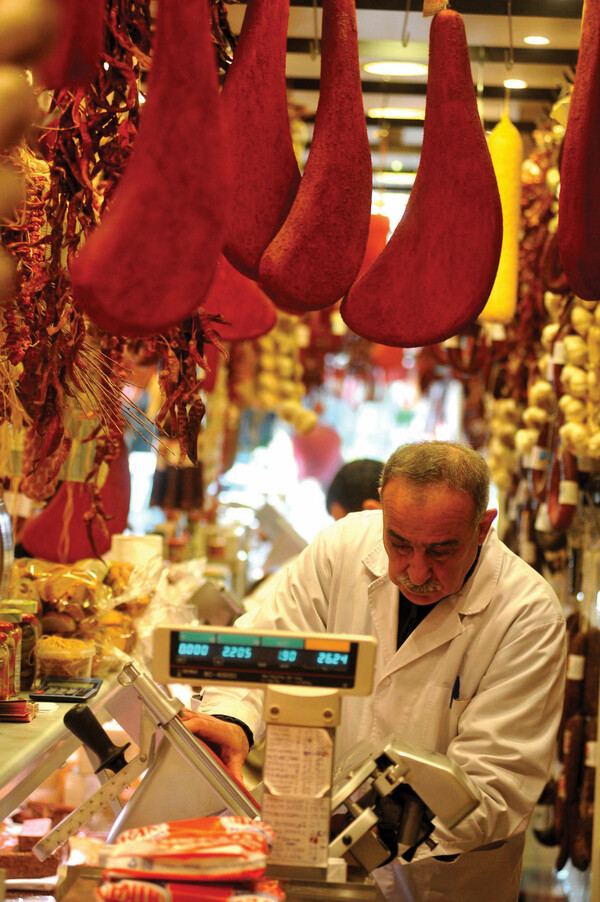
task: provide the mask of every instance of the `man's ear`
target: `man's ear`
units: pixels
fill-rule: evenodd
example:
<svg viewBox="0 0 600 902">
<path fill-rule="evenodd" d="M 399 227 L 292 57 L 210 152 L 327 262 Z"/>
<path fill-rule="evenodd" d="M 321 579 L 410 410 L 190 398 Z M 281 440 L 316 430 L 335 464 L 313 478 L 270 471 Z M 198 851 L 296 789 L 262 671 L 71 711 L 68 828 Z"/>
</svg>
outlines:
<svg viewBox="0 0 600 902">
<path fill-rule="evenodd" d="M 489 509 L 484 514 L 478 528 L 478 544 L 482 545 L 488 533 L 493 521 L 497 515 L 497 509 Z"/>
<path fill-rule="evenodd" d="M 364 510 L 378 510 L 382 509 L 382 505 L 380 501 L 372 498 L 368 498 L 363 501 L 361 509 Z"/>
</svg>

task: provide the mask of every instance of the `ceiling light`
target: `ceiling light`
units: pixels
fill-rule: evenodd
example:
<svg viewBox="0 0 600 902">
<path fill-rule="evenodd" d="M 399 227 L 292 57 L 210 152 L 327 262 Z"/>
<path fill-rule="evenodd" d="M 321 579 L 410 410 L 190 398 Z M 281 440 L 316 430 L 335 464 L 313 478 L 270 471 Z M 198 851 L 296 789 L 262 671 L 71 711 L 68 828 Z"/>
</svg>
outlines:
<svg viewBox="0 0 600 902">
<path fill-rule="evenodd" d="M 416 172 L 396 172 L 384 171 L 374 173 L 375 184 L 380 186 L 397 187 L 403 187 L 410 188 L 413 186 L 416 176 Z"/>
<path fill-rule="evenodd" d="M 424 120 L 425 116 L 424 110 L 418 110 L 414 108 L 384 107 L 372 108 L 367 110 L 367 114 L 370 118 L 377 119 L 397 119 Z"/>
<path fill-rule="evenodd" d="M 523 89 L 527 87 L 527 83 L 523 80 L 514 78 L 508 78 L 503 81 L 504 87 L 510 89 Z"/>
<path fill-rule="evenodd" d="M 550 43 L 549 39 L 543 36 L 535 35 L 530 35 L 523 38 L 525 44 L 532 45 L 546 45 Z"/>
<path fill-rule="evenodd" d="M 426 74 L 428 70 L 427 65 L 421 63 L 398 61 L 374 61 L 363 64 L 363 69 L 368 73 L 386 76 L 394 76 L 398 77 L 405 76 L 414 76 Z"/>
<path fill-rule="evenodd" d="M 399 172 L 403 169 L 403 165 L 402 161 L 397 159 L 393 159 L 390 164 L 390 166 L 391 170 L 395 172 Z"/>
</svg>

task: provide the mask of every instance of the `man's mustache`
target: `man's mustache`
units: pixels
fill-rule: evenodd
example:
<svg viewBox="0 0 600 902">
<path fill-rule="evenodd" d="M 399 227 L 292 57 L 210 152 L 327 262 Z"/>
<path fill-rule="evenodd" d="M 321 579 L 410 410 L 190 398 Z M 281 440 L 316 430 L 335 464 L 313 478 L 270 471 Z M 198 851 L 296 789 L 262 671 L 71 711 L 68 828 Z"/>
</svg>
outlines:
<svg viewBox="0 0 600 902">
<path fill-rule="evenodd" d="M 419 585 L 414 585 L 407 575 L 401 573 L 396 580 L 398 586 L 403 589 L 407 590 L 414 594 L 427 595 L 441 590 L 442 587 L 436 579 L 429 579 L 426 583 Z"/>
</svg>

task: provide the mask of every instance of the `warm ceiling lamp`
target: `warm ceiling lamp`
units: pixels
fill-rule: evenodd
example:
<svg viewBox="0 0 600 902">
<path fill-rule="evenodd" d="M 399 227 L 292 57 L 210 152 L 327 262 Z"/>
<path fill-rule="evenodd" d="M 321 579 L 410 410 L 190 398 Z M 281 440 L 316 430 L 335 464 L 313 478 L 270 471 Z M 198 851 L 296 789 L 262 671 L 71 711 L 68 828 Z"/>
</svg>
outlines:
<svg viewBox="0 0 600 902">
<path fill-rule="evenodd" d="M 424 110 L 418 110 L 414 108 L 384 107 L 379 108 L 372 108 L 367 110 L 367 114 L 370 118 L 377 119 L 391 119 L 424 120 L 425 116 Z"/>
<path fill-rule="evenodd" d="M 537 35 L 530 35 L 523 38 L 525 44 L 538 46 L 545 45 L 550 43 L 549 39 L 543 36 Z"/>
<path fill-rule="evenodd" d="M 421 63 L 400 61 L 374 61 L 363 64 L 363 69 L 370 74 L 395 77 L 423 75 L 427 73 L 428 69 L 427 65 Z"/>
<path fill-rule="evenodd" d="M 504 87 L 510 89 L 523 89 L 527 87 L 527 83 L 523 80 L 515 78 L 508 78 L 503 81 Z"/>
</svg>

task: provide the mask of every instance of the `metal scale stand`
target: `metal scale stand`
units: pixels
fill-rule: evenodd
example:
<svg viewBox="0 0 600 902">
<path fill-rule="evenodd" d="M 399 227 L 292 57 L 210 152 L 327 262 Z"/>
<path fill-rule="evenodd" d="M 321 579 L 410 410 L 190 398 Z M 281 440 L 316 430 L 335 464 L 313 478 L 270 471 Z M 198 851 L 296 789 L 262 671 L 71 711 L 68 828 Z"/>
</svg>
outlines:
<svg viewBox="0 0 600 902">
<path fill-rule="evenodd" d="M 129 745 L 115 746 L 86 704 L 77 705 L 65 714 L 65 724 L 97 758 L 101 787 L 33 847 L 42 861 L 110 802 L 119 810 L 108 836 L 109 845 L 126 829 L 175 820 L 230 813 L 263 820 L 271 825 L 276 836 L 266 874 L 282 881 L 289 902 L 374 902 L 376 891 L 367 876 L 387 860 L 428 840 L 434 815 L 451 828 L 479 804 L 478 792 L 466 775 L 444 756 L 418 751 L 389 736 L 384 744 L 350 756 L 347 768 L 333 780 L 335 726 L 339 725 L 342 694 L 369 695 L 372 686 L 376 644 L 371 637 L 265 631 L 244 632 L 232 628 L 184 625 L 158 628 L 154 635 L 154 680 L 130 662 L 117 678 L 124 688 L 123 713 L 112 712 L 133 737 L 125 721 L 140 700 L 139 752 L 128 762 L 124 754 Z M 177 716 L 183 703 L 168 696 L 162 687 L 178 681 L 196 686 L 218 683 L 265 690 L 266 745 L 261 805 L 247 789 L 232 777 L 211 750 L 188 730 Z M 332 810 L 346 808 L 346 824 L 332 841 L 330 834 Z M 117 800 L 123 789 L 140 776 L 139 786 L 121 810 Z M 382 842 L 379 826 L 383 819 L 394 835 L 391 843 Z M 347 875 L 348 852 L 358 871 Z"/>
</svg>

